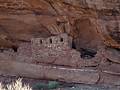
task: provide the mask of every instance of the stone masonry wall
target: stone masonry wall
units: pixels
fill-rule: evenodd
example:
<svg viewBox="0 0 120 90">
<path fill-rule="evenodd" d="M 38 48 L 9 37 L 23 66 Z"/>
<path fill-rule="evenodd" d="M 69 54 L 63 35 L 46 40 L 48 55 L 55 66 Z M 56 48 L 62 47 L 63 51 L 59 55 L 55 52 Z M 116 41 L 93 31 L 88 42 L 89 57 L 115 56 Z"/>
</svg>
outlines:
<svg viewBox="0 0 120 90">
<path fill-rule="evenodd" d="M 77 51 L 71 47 L 72 43 L 72 38 L 70 37 L 66 34 L 62 34 L 57 36 L 52 36 L 48 38 L 35 38 L 31 39 L 31 42 L 25 43 L 20 44 L 18 49 L 17 52 L 11 51 L 10 50 L 6 51 L 0 53 L 0 58 L 3 58 L 3 60 L 7 58 L 7 60 L 13 60 L 21 62 L 31 63 L 38 64 L 42 64 L 40 63 L 55 65 L 62 66 L 66 66 L 73 67 L 77 68 L 85 66 L 95 66 L 99 64 L 100 62 L 100 60 L 105 59 L 102 56 L 102 55 L 101 51 L 98 51 L 94 58 L 89 59 L 85 59 L 81 58 L 81 53 Z"/>
<path fill-rule="evenodd" d="M 0 52 L 0 59 L 3 60 L 15 60 L 16 57 L 16 53 L 13 53 L 15 52 L 11 49 L 7 49 L 7 50 L 2 51 L 4 52 Z"/>
<path fill-rule="evenodd" d="M 41 58 L 44 58 L 48 56 L 51 57 L 51 55 L 55 56 L 56 57 L 60 55 L 59 52 L 66 49 L 70 49 L 70 47 L 72 43 L 72 39 L 65 34 L 62 34 L 58 36 L 52 36 L 48 38 L 44 39 L 46 38 L 34 38 L 31 40 L 32 46 L 31 44 L 32 48 L 32 55 L 33 59 L 37 60 Z"/>
<path fill-rule="evenodd" d="M 31 47 L 31 43 L 21 43 L 23 44 L 19 45 L 19 47 L 17 51 L 16 61 L 17 59 L 17 61 L 26 62 L 31 62 L 32 60 L 32 54 Z"/>
<path fill-rule="evenodd" d="M 79 60 L 80 56 L 79 52 L 75 51 L 76 50 L 71 50 L 72 41 L 71 37 L 70 37 L 66 34 L 62 34 L 57 36 L 52 36 L 48 38 L 44 39 L 46 38 L 36 38 L 32 39 L 32 54 L 33 62 L 36 63 L 46 63 L 60 65 L 69 65 L 67 66 L 71 65 L 69 66 L 74 65 L 72 66 L 76 65 L 77 61 Z"/>
</svg>

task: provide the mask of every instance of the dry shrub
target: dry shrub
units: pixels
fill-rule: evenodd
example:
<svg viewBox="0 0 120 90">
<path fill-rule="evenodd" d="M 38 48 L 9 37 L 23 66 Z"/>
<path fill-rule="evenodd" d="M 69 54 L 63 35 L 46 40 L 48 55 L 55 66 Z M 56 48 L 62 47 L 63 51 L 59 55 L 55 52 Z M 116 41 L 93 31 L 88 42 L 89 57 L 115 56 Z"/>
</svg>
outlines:
<svg viewBox="0 0 120 90">
<path fill-rule="evenodd" d="M 6 87 L 6 89 L 4 85 L 0 83 L 0 90 L 32 90 L 30 86 L 25 84 L 23 86 L 22 82 L 22 79 L 19 79 L 17 80 L 11 84 L 8 84 Z"/>
</svg>

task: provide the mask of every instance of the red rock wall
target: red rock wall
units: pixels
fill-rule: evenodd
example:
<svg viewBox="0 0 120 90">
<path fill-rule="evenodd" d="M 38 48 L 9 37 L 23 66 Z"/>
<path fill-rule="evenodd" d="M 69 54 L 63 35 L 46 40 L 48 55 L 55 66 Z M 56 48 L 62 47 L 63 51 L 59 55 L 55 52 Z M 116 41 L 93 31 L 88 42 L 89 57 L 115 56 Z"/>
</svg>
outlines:
<svg viewBox="0 0 120 90">
<path fill-rule="evenodd" d="M 21 0 L 17 1 L 11 0 L 6 1 L 2 0 L 0 2 L 0 36 L 1 46 L 6 47 L 10 47 L 14 45 L 16 46 L 19 42 L 24 41 L 29 41 L 31 37 L 47 37 L 51 35 L 52 34 L 58 34 L 62 32 L 66 32 L 72 36 L 75 40 L 78 49 L 84 46 L 88 48 L 88 47 L 97 48 L 95 47 L 101 43 L 100 40 L 102 39 L 99 37 L 98 30 L 100 33 L 100 26 L 95 22 L 91 21 L 93 18 L 96 22 L 98 19 L 103 20 L 104 18 L 111 19 L 112 16 L 113 18 L 113 22 L 117 23 L 119 19 L 119 16 L 117 20 L 113 17 L 115 17 L 112 13 L 119 15 L 119 7 L 118 9 L 119 4 L 119 0 L 111 1 L 107 0 L 109 1 L 96 0 L 95 2 L 91 2 L 88 0 L 85 1 L 81 0 L 80 1 L 74 0 L 60 0 L 62 1 L 56 0 L 39 0 L 41 1 L 36 0 L 32 1 L 28 0 Z M 106 19 L 103 21 L 108 22 Z M 90 43 L 94 43 L 94 45 L 92 44 Z M 104 26 L 103 22 L 102 25 Z"/>
<path fill-rule="evenodd" d="M 104 49 L 104 53 L 103 54 L 106 59 L 98 66 L 101 69 L 106 66 L 104 72 L 110 73 L 110 77 L 104 76 L 104 74 L 102 78 L 106 78 L 100 83 L 105 82 L 110 83 L 110 81 L 115 80 L 114 75 L 117 75 L 119 79 L 120 71 L 119 72 L 120 57 L 120 7 L 119 9 L 120 4 L 120 0 L 96 0 L 92 3 L 91 0 L 18 0 L 20 1 L 14 0 L 0 0 L 0 47 L 5 48 L 12 48 L 14 49 L 20 45 L 18 44 L 25 42 L 29 42 L 32 37 L 48 37 L 52 35 L 56 35 L 61 33 L 63 32 L 68 33 L 68 35 L 72 36 L 77 50 L 86 49 L 91 49 L 97 51 L 102 47 Z M 111 72 L 112 74 L 114 76 L 111 76 Z"/>
</svg>

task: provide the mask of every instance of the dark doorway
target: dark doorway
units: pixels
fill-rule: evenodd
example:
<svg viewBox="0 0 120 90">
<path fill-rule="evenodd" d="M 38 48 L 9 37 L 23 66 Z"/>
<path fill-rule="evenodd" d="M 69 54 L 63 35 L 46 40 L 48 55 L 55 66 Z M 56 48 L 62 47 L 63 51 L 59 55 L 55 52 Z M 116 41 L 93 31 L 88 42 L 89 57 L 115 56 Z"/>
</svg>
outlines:
<svg viewBox="0 0 120 90">
<path fill-rule="evenodd" d="M 60 41 L 63 42 L 63 38 L 61 38 Z"/>
<path fill-rule="evenodd" d="M 40 40 L 40 44 L 44 43 L 42 42 L 44 41 Z"/>
<path fill-rule="evenodd" d="M 19 47 L 13 46 L 12 45 L 12 50 L 13 48 L 14 52 L 17 52 L 18 48 Z"/>
<path fill-rule="evenodd" d="M 76 49 L 76 46 L 74 41 L 72 41 L 72 48 L 75 49 Z"/>
<path fill-rule="evenodd" d="M 50 44 L 52 44 L 52 39 L 50 39 Z"/>
</svg>

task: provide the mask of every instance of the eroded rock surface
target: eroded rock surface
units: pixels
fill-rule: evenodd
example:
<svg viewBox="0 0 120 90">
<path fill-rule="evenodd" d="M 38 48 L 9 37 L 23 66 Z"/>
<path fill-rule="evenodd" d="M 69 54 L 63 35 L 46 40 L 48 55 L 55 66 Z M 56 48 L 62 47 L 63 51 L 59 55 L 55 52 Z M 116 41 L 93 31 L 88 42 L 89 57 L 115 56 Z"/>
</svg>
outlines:
<svg viewBox="0 0 120 90">
<path fill-rule="evenodd" d="M 98 79 L 99 79 L 99 75 L 96 70 L 84 69 L 74 69 L 70 68 L 58 67 L 50 66 L 38 65 L 23 63 L 21 63 L 13 61 L 0 61 L 0 75 L 4 74 L 13 76 L 20 76 L 32 78 L 41 79 L 47 79 L 56 80 L 63 81 L 69 83 L 82 83 L 93 84 L 97 83 Z M 7 66 L 8 65 L 10 66 Z M 5 67 L 6 66 L 8 67 Z"/>
<path fill-rule="evenodd" d="M 83 47 L 88 48 L 97 48 L 96 46 L 101 44 L 101 39 L 99 35 L 101 35 L 106 39 L 107 39 L 106 42 L 112 42 L 108 40 L 109 38 L 105 38 L 108 36 L 107 35 L 103 36 L 107 33 L 105 31 L 101 34 L 99 34 L 101 25 L 102 26 L 104 26 L 103 22 L 100 26 L 97 24 L 98 17 L 101 21 L 108 22 L 113 22 L 112 26 L 110 24 L 105 28 L 108 33 L 108 34 L 111 33 L 115 35 L 111 35 L 113 36 L 108 35 L 110 37 L 114 39 L 118 36 L 118 40 L 114 41 L 115 43 L 119 42 L 119 4 L 119 0 L 104 1 L 100 0 L 93 2 L 89 0 L 84 0 L 86 1 L 80 0 L 60 0 L 62 1 L 56 0 L 39 0 L 41 1 L 36 0 L 32 1 L 26 0 L 6 0 L 8 1 L 1 0 L 0 3 L 0 29 L 1 35 L 0 39 L 2 43 L 1 46 L 6 47 L 10 47 L 19 43 L 20 42 L 25 41 L 29 41 L 29 38 L 34 37 L 46 37 L 51 35 L 52 34 L 58 34 L 62 32 L 66 32 L 71 35 L 74 39 L 76 44 L 76 47 L 79 49 Z M 107 30 L 108 28 L 112 29 L 111 31 L 115 30 L 113 33 L 108 31 Z M 114 26 L 111 28 L 110 27 Z"/>
<path fill-rule="evenodd" d="M 66 33 L 73 38 L 72 44 L 73 43 L 72 47 L 82 54 L 83 60 L 86 58 L 96 57 L 96 60 L 100 59 L 102 61 L 98 64 L 94 66 L 108 66 L 108 68 L 103 68 L 97 69 L 100 71 L 105 72 L 103 71 L 111 72 L 111 69 L 113 74 L 113 76 L 110 76 L 109 82 L 106 75 L 103 77 L 104 81 L 102 82 L 110 83 L 113 79 L 116 84 L 117 80 L 118 79 L 114 79 L 114 74 L 117 72 L 118 76 L 117 78 L 120 78 L 119 73 L 120 75 L 120 72 L 113 70 L 110 68 L 118 68 L 120 63 L 119 52 L 120 54 L 120 1 L 118 0 L 65 0 L 0 0 L 0 51 L 2 52 L 7 49 L 9 48 L 14 49 L 15 53 L 16 52 L 18 47 L 20 47 L 21 43 L 23 43 L 30 42 L 31 38 L 45 38 L 63 33 Z M 98 54 L 102 47 L 103 53 Z M 89 60 L 90 66 L 94 65 Z M 6 59 L 7 59 L 12 57 L 6 57 Z M 112 64 L 113 65 L 109 65 L 108 63 Z M 101 59 L 101 57 L 106 59 Z M 8 52 L 5 53 L 9 54 Z M 82 63 L 77 63 L 80 64 Z"/>
</svg>

